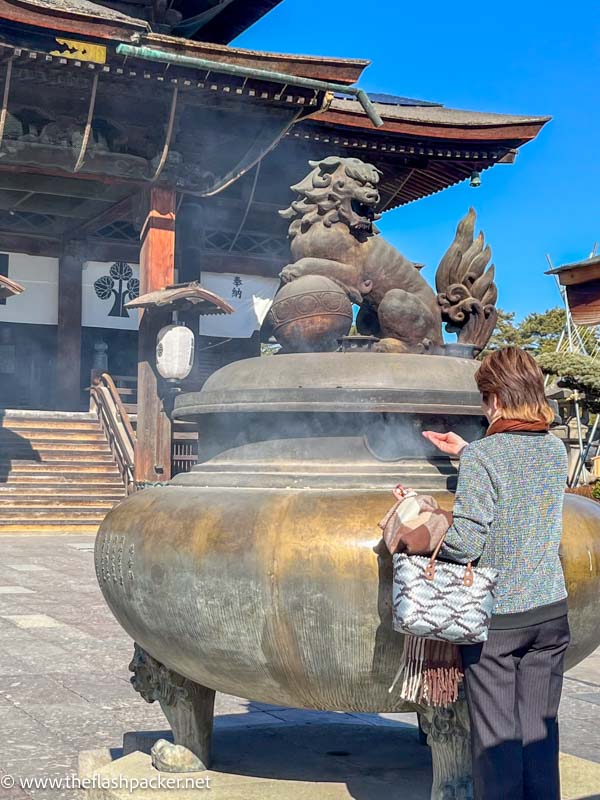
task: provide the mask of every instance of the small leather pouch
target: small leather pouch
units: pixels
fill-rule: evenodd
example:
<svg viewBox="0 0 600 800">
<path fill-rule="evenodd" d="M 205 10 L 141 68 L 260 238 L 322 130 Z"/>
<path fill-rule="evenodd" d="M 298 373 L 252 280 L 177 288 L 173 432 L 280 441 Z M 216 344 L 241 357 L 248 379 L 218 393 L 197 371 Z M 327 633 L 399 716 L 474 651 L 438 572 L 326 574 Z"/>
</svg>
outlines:
<svg viewBox="0 0 600 800">
<path fill-rule="evenodd" d="M 419 513 L 411 519 L 406 519 L 402 513 L 401 508 L 406 500 L 397 501 L 380 522 L 379 526 L 383 532 L 383 538 L 387 548 L 392 555 L 398 552 L 404 552 L 410 555 L 419 555 L 431 553 L 442 539 L 451 523 L 451 514 L 440 509 L 435 499 L 428 495 L 417 496 L 418 509 Z"/>
</svg>

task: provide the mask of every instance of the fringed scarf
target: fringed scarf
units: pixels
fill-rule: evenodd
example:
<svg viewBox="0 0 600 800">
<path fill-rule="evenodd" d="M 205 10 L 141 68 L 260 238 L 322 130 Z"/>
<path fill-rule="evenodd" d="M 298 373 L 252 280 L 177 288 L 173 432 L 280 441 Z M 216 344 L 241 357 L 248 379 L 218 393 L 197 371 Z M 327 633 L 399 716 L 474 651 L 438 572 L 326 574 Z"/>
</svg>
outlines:
<svg viewBox="0 0 600 800">
<path fill-rule="evenodd" d="M 403 651 L 400 665 L 389 691 L 391 694 L 401 677 L 400 697 L 409 702 L 440 707 L 448 706 L 458 699 L 459 688 L 464 675 L 459 647 L 449 642 L 439 641 L 405 634 Z M 486 436 L 502 433 L 523 431 L 536 432 L 544 432 L 550 429 L 545 421 L 530 422 L 522 420 L 498 419 L 489 426 Z M 383 519 L 388 523 L 390 514 Z M 452 522 L 448 515 L 448 528 Z M 436 525 L 439 526 L 439 516 L 437 515 Z M 412 533 L 411 529 L 406 528 L 407 534 Z M 397 503 L 391 511 L 396 511 Z M 402 540 L 401 532 L 398 539 Z"/>
<path fill-rule="evenodd" d="M 405 634 L 401 665 L 388 692 L 392 693 L 399 678 L 403 678 L 399 697 L 409 702 L 439 707 L 444 707 L 456 702 L 463 674 L 459 648 L 450 642 L 439 641 Z"/>
</svg>

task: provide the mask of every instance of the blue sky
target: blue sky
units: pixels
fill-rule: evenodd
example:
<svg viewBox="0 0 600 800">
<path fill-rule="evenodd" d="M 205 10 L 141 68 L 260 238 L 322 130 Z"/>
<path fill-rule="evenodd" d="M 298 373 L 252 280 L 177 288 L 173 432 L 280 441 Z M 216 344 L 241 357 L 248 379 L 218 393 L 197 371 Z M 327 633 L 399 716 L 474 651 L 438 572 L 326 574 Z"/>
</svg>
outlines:
<svg viewBox="0 0 600 800">
<path fill-rule="evenodd" d="M 495 255 L 501 306 L 522 316 L 560 304 L 553 278 L 544 275 L 547 252 L 556 265 L 586 257 L 600 236 L 600 16 L 597 2 L 579 0 L 569 7 L 554 0 L 531 0 L 509 7 L 466 0 L 456 5 L 434 0 L 424 5 L 392 0 L 286 0 L 277 8 L 234 42 L 237 46 L 294 53 L 367 58 L 373 62 L 359 83 L 368 91 L 386 92 L 440 102 L 449 107 L 553 117 L 535 141 L 522 148 L 514 165 L 499 165 L 482 174 L 482 187 L 473 190 L 465 183 L 385 214 L 380 224 L 381 231 L 411 259 L 427 264 L 425 275 L 432 282 L 438 261 L 452 239 L 457 221 L 472 204 Z"/>
</svg>

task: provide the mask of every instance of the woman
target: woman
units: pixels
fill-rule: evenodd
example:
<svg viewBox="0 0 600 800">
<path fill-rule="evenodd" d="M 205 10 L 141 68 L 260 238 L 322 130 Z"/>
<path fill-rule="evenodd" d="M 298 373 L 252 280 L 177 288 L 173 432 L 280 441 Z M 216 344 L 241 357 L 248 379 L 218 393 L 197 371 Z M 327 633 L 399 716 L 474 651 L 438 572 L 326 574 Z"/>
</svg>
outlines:
<svg viewBox="0 0 600 800">
<path fill-rule="evenodd" d="M 559 554 L 562 525 L 562 507 L 567 475 L 567 455 L 563 444 L 547 431 L 554 417 L 545 397 L 542 373 L 531 355 L 513 346 L 490 354 L 484 360 L 475 377 L 490 426 L 484 439 L 469 444 L 454 433 L 424 432 L 424 436 L 444 453 L 461 457 L 453 515 L 441 552 L 442 557 L 462 564 L 471 561 L 499 570 L 493 615 L 487 643 L 461 647 L 466 697 L 471 718 L 474 800 L 560 800 L 557 712 L 562 688 L 564 656 L 569 642 L 566 590 Z M 415 552 L 409 541 L 414 532 L 407 532 L 406 551 Z"/>
</svg>

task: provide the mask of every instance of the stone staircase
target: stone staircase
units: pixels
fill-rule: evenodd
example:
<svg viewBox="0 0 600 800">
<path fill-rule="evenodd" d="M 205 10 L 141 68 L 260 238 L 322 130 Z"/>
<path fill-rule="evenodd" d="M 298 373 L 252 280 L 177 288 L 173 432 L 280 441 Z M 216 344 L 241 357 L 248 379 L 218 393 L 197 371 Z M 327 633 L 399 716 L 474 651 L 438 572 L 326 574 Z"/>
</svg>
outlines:
<svg viewBox="0 0 600 800">
<path fill-rule="evenodd" d="M 99 421 L 94 414 L 84 413 L 0 410 L 0 533 L 94 533 L 109 509 L 125 496 L 124 484 Z"/>
</svg>

